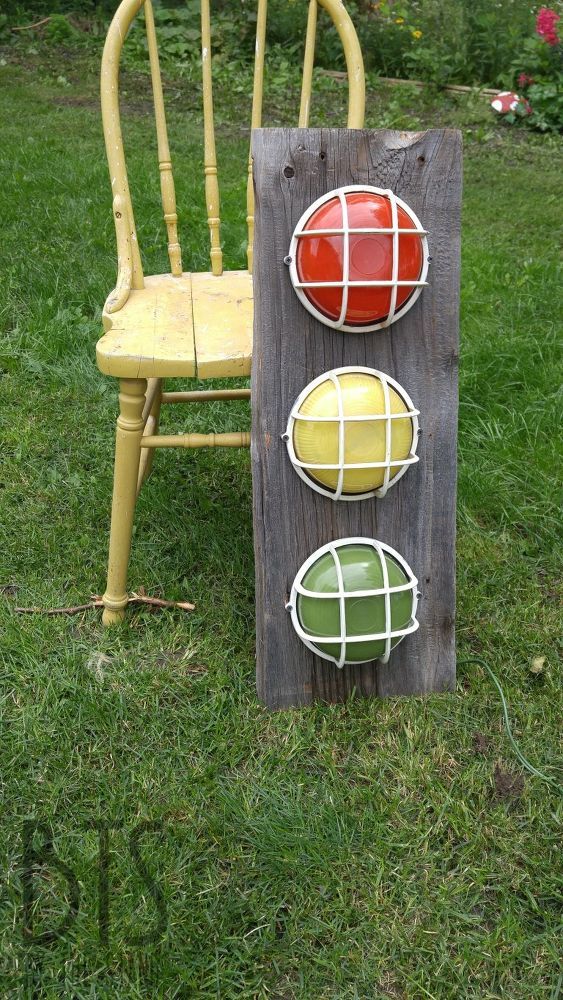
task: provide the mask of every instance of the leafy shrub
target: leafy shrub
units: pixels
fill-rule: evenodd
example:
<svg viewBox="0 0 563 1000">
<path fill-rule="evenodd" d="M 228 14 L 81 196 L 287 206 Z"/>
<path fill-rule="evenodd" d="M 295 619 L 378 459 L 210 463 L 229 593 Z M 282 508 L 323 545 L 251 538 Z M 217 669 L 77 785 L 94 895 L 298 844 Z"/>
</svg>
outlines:
<svg viewBox="0 0 563 1000">
<path fill-rule="evenodd" d="M 52 14 L 49 20 L 44 27 L 44 34 L 46 39 L 51 43 L 55 45 L 65 44 L 71 41 L 77 40 L 79 34 L 76 30 L 70 23 L 64 14 Z"/>
<path fill-rule="evenodd" d="M 367 70 L 383 76 L 422 79 L 440 86 L 447 83 L 508 85 L 512 65 L 523 57 L 526 39 L 533 32 L 533 14 L 522 0 L 419 0 L 344 0 L 358 33 Z M 199 57 L 200 41 L 200 0 L 153 0 L 162 61 L 169 75 L 191 73 Z M 120 0 L 29 0 L 28 5 L 18 0 L 2 0 L 2 10 L 11 25 L 21 25 L 50 14 L 54 25 L 39 37 L 66 44 L 72 43 L 71 25 L 106 20 L 114 12 Z M 214 58 L 218 66 L 250 64 L 253 60 L 257 0 L 212 0 L 212 38 Z M 294 66 L 301 63 L 308 9 L 307 0 L 268 0 L 268 43 L 273 74 L 278 53 Z M 345 69 L 345 60 L 339 36 L 325 11 L 320 10 L 316 49 L 316 66 L 332 69 Z M 128 63 L 146 68 L 148 55 L 141 13 L 134 23 L 124 51 Z"/>
<path fill-rule="evenodd" d="M 533 84 L 528 88 L 527 95 L 532 110 L 528 118 L 528 123 L 541 131 L 549 131 L 558 132 L 563 131 L 563 77 L 560 73 L 557 81 Z"/>
<path fill-rule="evenodd" d="M 395 3 L 390 0 L 345 0 L 360 39 L 366 68 L 385 76 L 416 77 L 441 85 L 449 82 L 474 83 L 501 83 L 531 27 L 531 16 L 520 0 L 499 0 L 494 6 L 487 0 L 401 0 Z M 187 63 L 198 57 L 200 35 L 199 20 L 199 0 L 188 0 L 180 6 L 171 6 L 169 0 L 166 6 L 154 5 L 161 56 L 171 72 L 174 68 L 185 73 Z M 213 7 L 213 52 L 217 61 L 251 62 L 253 58 L 257 0 L 243 0 L 238 4 L 215 0 Z M 307 17 L 307 0 L 268 0 L 268 46 L 283 51 L 287 60 L 301 62 Z M 316 48 L 316 64 L 325 68 L 345 69 L 345 58 L 338 33 L 325 12 L 320 11 Z M 138 61 L 146 58 L 146 43 L 143 30 L 134 28 L 128 41 L 128 58 Z"/>
<path fill-rule="evenodd" d="M 25 3 L 20 0 L 2 0 L 2 11 L 9 19 L 11 24 L 22 24 L 29 23 L 54 14 L 76 15 L 80 17 L 111 17 L 117 8 L 119 0 L 29 0 Z"/>
<path fill-rule="evenodd" d="M 559 31 L 560 17 L 556 11 L 543 7 L 537 13 L 535 34 L 524 42 L 519 56 L 512 64 L 513 81 L 520 95 L 525 99 L 512 115 L 507 117 L 509 124 L 522 118 L 529 125 L 541 131 L 563 131 L 563 51 Z"/>
<path fill-rule="evenodd" d="M 161 62 L 169 71 L 175 69 L 181 73 L 186 64 L 199 59 L 201 37 L 199 0 L 185 0 L 182 6 L 175 8 L 155 6 L 154 13 Z M 212 31 L 213 52 L 214 58 L 219 60 L 232 56 L 236 59 L 250 60 L 253 54 L 256 19 L 256 12 L 253 5 L 244 4 L 238 11 L 218 9 L 213 18 Z M 145 64 L 149 56 L 142 12 L 133 23 L 125 48 L 125 56 L 129 62 Z"/>
<path fill-rule="evenodd" d="M 507 70 L 531 28 L 532 20 L 529 8 L 520 0 L 498 0 L 493 4 L 488 0 L 383 0 L 375 2 L 346 1 L 352 15 L 361 40 L 367 68 L 386 76 L 416 77 L 440 85 L 451 82 L 471 85 L 475 83 L 491 84 L 502 83 Z"/>
</svg>

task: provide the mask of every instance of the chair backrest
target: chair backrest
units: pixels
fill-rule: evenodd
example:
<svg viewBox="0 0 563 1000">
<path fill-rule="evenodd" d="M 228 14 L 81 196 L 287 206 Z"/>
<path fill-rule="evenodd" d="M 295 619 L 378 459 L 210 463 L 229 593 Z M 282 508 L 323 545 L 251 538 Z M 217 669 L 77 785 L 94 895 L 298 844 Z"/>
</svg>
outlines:
<svg viewBox="0 0 563 1000">
<path fill-rule="evenodd" d="M 119 113 L 118 79 L 121 50 L 131 23 L 140 9 L 144 8 L 156 122 L 157 145 L 163 209 L 168 238 L 168 250 L 172 275 L 182 274 L 181 250 L 178 238 L 175 191 L 166 122 L 155 25 L 151 0 L 122 0 L 109 29 L 103 53 L 101 88 L 103 125 L 112 187 L 119 260 L 117 296 L 128 294 L 128 288 L 143 288 L 143 276 L 126 169 Z M 341 0 L 309 0 L 298 126 L 308 127 L 318 8 L 323 8 L 331 18 L 342 42 L 347 68 L 349 94 L 347 127 L 362 128 L 364 119 L 365 91 L 362 55 L 355 30 Z M 222 273 L 222 255 L 220 239 L 219 189 L 213 115 L 210 0 L 201 0 L 201 36 L 203 91 L 205 192 L 210 240 L 211 271 L 218 276 Z M 257 20 L 251 127 L 256 128 L 262 125 L 262 104 L 267 12 L 267 0 L 257 0 Z M 250 158 L 247 190 L 248 266 L 251 271 L 254 225 L 254 205 L 252 179 L 252 164 Z"/>
</svg>

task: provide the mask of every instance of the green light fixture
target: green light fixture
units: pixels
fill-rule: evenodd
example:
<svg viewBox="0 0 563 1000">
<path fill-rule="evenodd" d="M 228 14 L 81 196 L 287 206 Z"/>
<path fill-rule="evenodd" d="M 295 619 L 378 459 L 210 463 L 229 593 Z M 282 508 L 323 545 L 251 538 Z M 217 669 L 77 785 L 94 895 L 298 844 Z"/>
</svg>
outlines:
<svg viewBox="0 0 563 1000">
<path fill-rule="evenodd" d="M 379 660 L 386 663 L 392 650 L 404 637 L 417 629 L 416 611 L 418 600 L 418 582 L 404 558 L 389 546 L 374 539 L 358 537 L 341 539 L 321 547 L 306 560 L 296 575 L 287 607 L 295 630 L 306 646 L 319 656 L 341 667 L 345 664 Z"/>
</svg>

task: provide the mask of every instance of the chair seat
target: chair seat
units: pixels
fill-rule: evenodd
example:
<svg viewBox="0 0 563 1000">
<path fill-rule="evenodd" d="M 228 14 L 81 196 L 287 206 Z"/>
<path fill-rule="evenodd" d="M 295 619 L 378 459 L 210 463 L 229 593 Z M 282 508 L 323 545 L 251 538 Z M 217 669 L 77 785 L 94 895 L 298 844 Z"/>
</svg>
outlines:
<svg viewBox="0 0 563 1000">
<path fill-rule="evenodd" d="M 176 278 L 169 274 L 144 277 L 144 289 L 132 290 L 125 305 L 116 313 L 103 315 L 105 333 L 97 343 L 97 364 L 103 373 L 117 377 L 132 378 L 196 376 L 200 378 L 247 376 L 251 366 L 253 312 L 252 277 L 247 271 L 230 271 L 216 277 L 210 273 L 184 273 Z"/>
</svg>

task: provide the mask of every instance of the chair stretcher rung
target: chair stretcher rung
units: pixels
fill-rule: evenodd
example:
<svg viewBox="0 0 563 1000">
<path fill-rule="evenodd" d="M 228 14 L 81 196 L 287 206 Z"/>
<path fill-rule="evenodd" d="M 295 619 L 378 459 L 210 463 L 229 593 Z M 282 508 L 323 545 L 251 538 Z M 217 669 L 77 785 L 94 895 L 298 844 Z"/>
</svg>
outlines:
<svg viewBox="0 0 563 1000">
<path fill-rule="evenodd" d="M 147 477 L 147 471 L 149 458 L 152 452 L 148 449 L 141 453 L 136 490 L 136 495 L 138 496 L 143 485 Z"/>
<path fill-rule="evenodd" d="M 162 402 L 167 403 L 202 402 L 217 400 L 225 400 L 250 399 L 250 389 L 242 389 L 207 390 L 193 391 L 163 392 L 162 396 Z"/>
<path fill-rule="evenodd" d="M 164 435 L 146 436 L 141 439 L 141 448 L 172 447 L 197 448 L 208 447 L 250 447 L 250 432 L 233 432 L 231 433 L 223 433 L 172 435 Z"/>
</svg>

